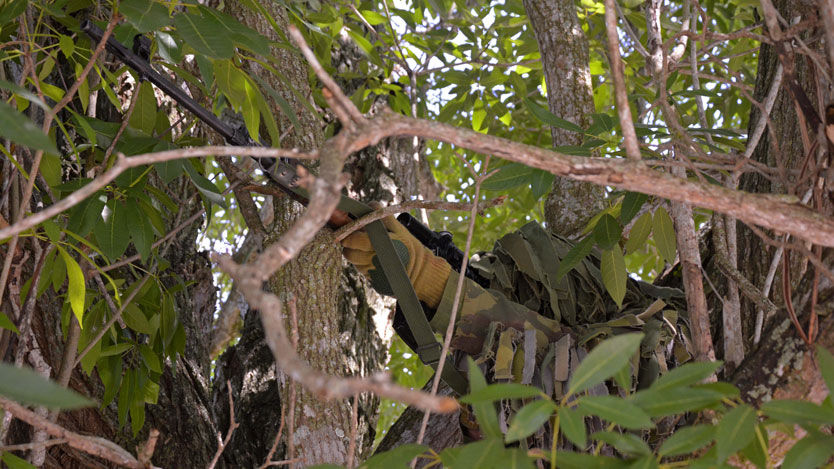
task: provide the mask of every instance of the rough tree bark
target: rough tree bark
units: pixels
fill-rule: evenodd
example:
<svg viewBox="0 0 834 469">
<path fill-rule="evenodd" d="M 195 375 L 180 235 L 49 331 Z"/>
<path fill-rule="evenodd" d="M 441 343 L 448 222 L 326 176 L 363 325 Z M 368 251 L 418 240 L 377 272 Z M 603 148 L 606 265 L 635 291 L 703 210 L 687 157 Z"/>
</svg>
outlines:
<svg viewBox="0 0 834 469">
<path fill-rule="evenodd" d="M 585 129 L 591 124 L 591 116 L 595 111 L 591 83 L 588 42 L 578 18 L 573 0 L 524 0 L 524 6 L 536 37 L 542 57 L 550 112 Z M 578 237 L 592 216 L 604 208 L 605 192 L 603 186 L 557 177 L 545 202 L 545 219 L 551 231 L 570 238 Z M 582 134 L 552 127 L 552 141 L 554 146 L 582 144 Z"/>
<path fill-rule="evenodd" d="M 753 332 L 757 311 L 752 302 L 742 297 L 742 314 L 744 327 L 745 347 L 749 354 L 730 379 L 741 388 L 745 398 L 756 404 L 772 398 L 808 399 L 818 403 L 824 396 L 824 388 L 813 357 L 812 348 L 805 345 L 788 319 L 782 285 L 782 268 L 780 263 L 770 296 L 779 309 L 774 317 L 766 318 L 761 341 L 757 348 L 752 345 Z M 788 169 L 796 169 L 801 165 L 806 153 L 799 125 L 800 119 L 793 99 L 783 84 L 770 116 L 773 125 L 772 132 L 765 132 L 751 158 L 769 165 L 781 165 Z M 763 286 L 775 250 L 742 224 L 739 233 L 739 269 L 758 289 Z M 810 311 L 813 271 L 801 255 L 794 250 L 791 254 L 791 295 L 801 324 L 806 327 Z M 817 72 L 805 56 L 796 54 L 796 74 L 800 84 L 815 105 L 819 114 L 824 115 L 824 105 L 831 102 L 834 93 L 814 76 Z M 830 350 L 834 350 L 834 323 L 831 319 L 834 306 L 834 285 L 824 276 L 820 276 L 817 312 L 825 319 L 820 323 L 818 343 Z M 773 80 L 779 60 L 774 48 L 765 44 L 761 48 L 754 97 L 760 100 L 767 94 Z M 772 181 L 754 173 L 743 177 L 739 188 L 752 192 L 784 192 L 795 180 L 794 176 L 781 181 Z M 799 15 L 804 19 L 816 16 L 816 8 L 806 3 L 782 0 L 773 2 L 783 17 L 789 20 Z M 834 265 L 834 251 L 826 248 L 823 252 L 823 263 L 828 266 Z M 751 130 L 762 115 L 754 106 L 750 121 Z M 834 212 L 831 201 L 826 199 L 822 211 L 829 216 Z M 826 58 L 823 46 L 817 42 L 813 47 Z"/>
</svg>

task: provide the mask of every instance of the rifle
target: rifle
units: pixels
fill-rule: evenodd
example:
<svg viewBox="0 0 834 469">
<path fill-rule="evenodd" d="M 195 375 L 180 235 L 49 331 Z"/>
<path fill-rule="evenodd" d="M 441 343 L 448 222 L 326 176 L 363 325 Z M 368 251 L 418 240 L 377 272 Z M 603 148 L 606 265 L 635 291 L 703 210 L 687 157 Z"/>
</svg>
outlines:
<svg viewBox="0 0 834 469">
<path fill-rule="evenodd" d="M 405 272 L 404 267 L 395 252 L 387 231 L 381 222 L 377 221 L 366 226 L 366 230 L 398 302 L 395 323 L 398 332 L 425 364 L 436 367 L 439 361 L 441 345 L 435 338 L 422 307 Z M 135 38 L 132 51 L 112 37 L 108 37 L 105 49 L 123 63 L 137 72 L 140 80 L 149 81 L 222 136 L 229 144 L 237 146 L 260 146 L 250 136 L 244 125 L 233 127 L 220 119 L 159 73 L 150 65 L 148 39 L 139 34 Z M 396 217 L 415 237 L 436 255 L 445 259 L 459 273 L 464 253 L 452 243 L 451 232 L 434 232 L 406 212 Z M 265 158 L 258 162 L 265 174 L 293 199 L 305 205 L 310 201 L 306 191 L 297 185 L 299 178 L 296 168 L 306 168 L 297 160 L 286 158 Z M 352 218 L 360 217 L 373 211 L 369 206 L 342 195 L 337 211 L 330 218 L 330 224 L 337 227 L 342 225 Z M 467 381 L 450 360 L 444 367 L 442 378 L 459 394 L 465 394 L 468 387 Z M 83 20 L 80 29 L 95 41 L 100 43 L 104 32 L 89 20 Z M 486 287 L 489 281 L 468 265 L 465 275 Z"/>
</svg>

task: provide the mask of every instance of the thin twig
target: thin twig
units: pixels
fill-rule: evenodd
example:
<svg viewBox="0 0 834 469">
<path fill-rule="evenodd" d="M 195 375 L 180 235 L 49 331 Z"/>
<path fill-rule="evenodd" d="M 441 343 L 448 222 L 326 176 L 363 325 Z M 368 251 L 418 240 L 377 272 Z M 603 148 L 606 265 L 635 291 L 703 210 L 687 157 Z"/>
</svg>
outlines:
<svg viewBox="0 0 834 469">
<path fill-rule="evenodd" d="M 282 404 L 280 416 L 279 427 L 270 450 L 267 455 L 264 463 L 257 469 L 264 469 L 268 467 L 272 461 L 271 461 L 280 441 L 285 423 L 285 411 L 287 407 L 285 404 Z"/>
<path fill-rule="evenodd" d="M 156 428 L 152 428 L 149 432 L 148 438 L 139 451 L 138 456 L 138 461 L 146 467 L 151 467 L 151 459 L 154 453 L 155 449 L 160 433 Z"/>
<path fill-rule="evenodd" d="M 220 457 L 230 441 L 234 430 L 240 425 L 235 421 L 234 408 L 234 403 L 232 393 L 232 388 L 230 383 L 227 379 L 227 384 L 229 403 L 230 421 L 228 430 L 225 439 L 221 440 L 219 431 L 217 436 L 218 440 L 218 448 L 213 458 L 207 468 L 208 469 L 213 469 L 219 460 Z"/>
<path fill-rule="evenodd" d="M 275 148 L 252 147 L 216 146 L 187 148 L 148 153 L 127 157 L 119 152 L 116 164 L 104 173 L 83 187 L 73 192 L 63 199 L 47 208 L 21 220 L 6 228 L 0 230 L 0 239 L 11 237 L 35 226 L 76 205 L 107 185 L 123 172 L 128 169 L 139 166 L 193 157 L 227 155 L 250 156 L 254 158 L 315 158 L 315 153 L 304 153 L 297 150 L 291 150 Z"/>
<path fill-rule="evenodd" d="M 431 396 L 436 396 L 450 346 L 451 340 L 454 334 L 456 318 L 458 312 L 460 299 L 463 289 L 465 277 L 464 272 L 466 272 L 474 229 L 478 211 L 478 202 L 480 195 L 480 190 L 482 182 L 494 173 L 487 173 L 475 178 L 475 191 L 472 204 L 466 242 L 458 280 L 449 319 L 449 323 L 445 332 L 444 340 L 439 360 L 432 385 L 431 392 Z M 424 414 L 417 440 L 417 444 L 421 444 L 425 435 L 430 415 L 430 411 L 426 410 Z M 488 168 L 490 157 L 488 154 L 484 166 L 485 172 Z M 470 171 L 475 170 L 469 165 Z"/>
<path fill-rule="evenodd" d="M 619 49 L 619 40 L 615 10 L 615 0 L 605 0 L 605 19 L 612 79 L 614 83 L 617 111 L 623 135 L 626 155 L 629 159 L 637 161 L 641 159 L 640 151 L 627 94 L 624 75 L 624 67 Z"/>
<path fill-rule="evenodd" d="M 347 463 L 346 465 L 348 469 L 354 469 L 356 443 L 358 424 L 358 410 L 359 404 L 358 399 L 358 395 L 353 396 L 353 403 L 351 411 L 351 421 L 349 447 L 348 445 Z"/>
<path fill-rule="evenodd" d="M 364 117 L 349 98 L 343 92 L 333 79 L 324 69 L 318 61 L 314 53 L 309 47 L 298 29 L 293 24 L 289 28 L 289 34 L 297 44 L 310 66 L 324 85 L 332 94 L 336 102 L 352 121 L 356 123 L 363 121 Z M 341 122 L 345 125 L 351 124 L 349 120 Z M 334 112 L 338 111 L 334 108 Z"/>
<path fill-rule="evenodd" d="M 0 396 L 0 405 L 6 412 L 36 428 L 43 429 L 50 435 L 57 438 L 65 439 L 68 445 L 89 454 L 103 458 L 118 465 L 138 469 L 146 469 L 141 463 L 127 451 L 111 441 L 98 437 L 82 435 L 66 429 L 59 425 L 39 416 L 35 413 L 8 399 Z"/>
<path fill-rule="evenodd" d="M 77 356 L 73 368 L 79 364 L 87 353 L 100 341 L 107 332 L 115 323 L 121 319 L 121 316 L 126 308 L 142 288 L 145 283 L 151 278 L 151 274 L 147 273 L 127 298 L 123 302 L 120 308 L 116 311 L 114 315 L 96 335 L 94 339 L 90 341 L 83 351 Z"/>
<path fill-rule="evenodd" d="M 58 438 L 56 439 L 52 439 L 39 442 L 34 442 L 19 444 L 0 446 L 0 452 L 9 451 L 26 451 L 31 450 L 37 448 L 47 447 L 67 443 L 67 440 L 62 438 Z"/>
</svg>

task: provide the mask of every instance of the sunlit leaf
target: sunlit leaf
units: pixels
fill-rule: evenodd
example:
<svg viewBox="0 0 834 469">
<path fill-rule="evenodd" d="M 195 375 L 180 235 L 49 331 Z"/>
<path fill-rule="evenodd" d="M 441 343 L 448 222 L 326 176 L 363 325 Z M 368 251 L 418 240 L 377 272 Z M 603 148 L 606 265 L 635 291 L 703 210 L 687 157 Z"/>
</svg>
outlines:
<svg viewBox="0 0 834 469">
<path fill-rule="evenodd" d="M 80 326 L 83 328 L 83 318 L 85 310 L 85 303 L 86 287 L 83 273 L 79 265 L 65 249 L 58 245 L 55 245 L 61 255 L 65 265 L 68 278 L 68 296 L 71 308 Z"/>
</svg>

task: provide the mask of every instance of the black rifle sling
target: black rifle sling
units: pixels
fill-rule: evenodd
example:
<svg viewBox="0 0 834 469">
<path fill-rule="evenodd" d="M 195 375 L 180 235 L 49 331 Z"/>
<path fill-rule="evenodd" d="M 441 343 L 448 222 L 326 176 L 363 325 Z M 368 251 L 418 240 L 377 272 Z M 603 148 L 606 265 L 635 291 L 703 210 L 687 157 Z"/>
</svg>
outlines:
<svg viewBox="0 0 834 469">
<path fill-rule="evenodd" d="M 381 221 L 375 221 L 365 227 L 382 266 L 384 272 L 404 314 L 408 325 L 417 343 L 415 351 L 423 362 L 436 369 L 440 359 L 441 345 L 436 339 L 402 263 L 397 255 L 387 230 Z M 200 105 L 180 89 L 159 74 L 146 62 L 112 37 L 107 41 L 107 50 L 139 73 L 142 79 L 147 79 L 214 129 L 234 145 L 249 145 L 253 144 L 246 135 L 236 131 Z M 297 186 L 297 175 L 294 166 L 295 162 L 278 160 L 268 173 L 278 184 L 297 200 L 309 200 L 309 195 L 306 190 Z M 468 386 L 467 381 L 454 365 L 452 359 L 448 359 L 442 371 L 442 379 L 460 395 L 466 394 Z M 372 212 L 373 208 L 342 195 L 338 208 L 358 218 Z M 90 21 L 84 21 L 80 28 L 96 41 L 100 41 L 104 32 Z"/>
</svg>

